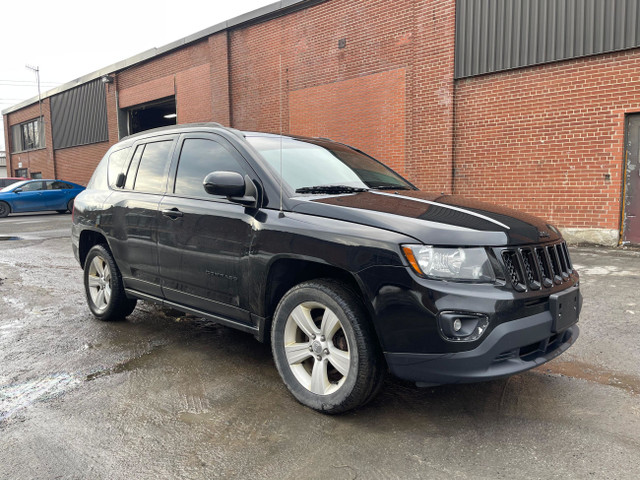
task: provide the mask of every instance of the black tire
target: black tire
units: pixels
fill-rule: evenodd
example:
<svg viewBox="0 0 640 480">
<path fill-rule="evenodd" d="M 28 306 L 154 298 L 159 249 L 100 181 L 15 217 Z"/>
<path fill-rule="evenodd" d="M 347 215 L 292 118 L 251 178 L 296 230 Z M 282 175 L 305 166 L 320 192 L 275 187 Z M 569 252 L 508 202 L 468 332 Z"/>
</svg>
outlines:
<svg viewBox="0 0 640 480">
<path fill-rule="evenodd" d="M 68 203 L 67 204 L 67 210 L 70 214 L 71 213 L 73 212 L 74 200 L 74 199 L 70 199 Z"/>
<path fill-rule="evenodd" d="M 384 377 L 383 361 L 378 342 L 363 306 L 356 294 L 345 285 L 333 280 L 324 279 L 305 282 L 294 287 L 283 296 L 275 312 L 271 335 L 272 352 L 276 366 L 286 386 L 300 403 L 322 413 L 333 414 L 342 413 L 362 405 L 369 401 L 378 393 Z M 322 319 L 334 328 L 324 328 L 325 323 Z M 288 352 L 284 345 L 290 346 Z"/>
<path fill-rule="evenodd" d="M 1 201 L 0 202 L 0 218 L 3 218 L 8 216 L 10 212 L 10 207 L 8 203 Z"/>
<path fill-rule="evenodd" d="M 84 279 L 85 293 L 88 305 L 93 315 L 98 319 L 104 321 L 122 320 L 134 311 L 137 300 L 127 298 L 125 293 L 121 275 L 111 253 L 105 245 L 99 244 L 91 248 L 87 255 L 84 266 Z"/>
</svg>

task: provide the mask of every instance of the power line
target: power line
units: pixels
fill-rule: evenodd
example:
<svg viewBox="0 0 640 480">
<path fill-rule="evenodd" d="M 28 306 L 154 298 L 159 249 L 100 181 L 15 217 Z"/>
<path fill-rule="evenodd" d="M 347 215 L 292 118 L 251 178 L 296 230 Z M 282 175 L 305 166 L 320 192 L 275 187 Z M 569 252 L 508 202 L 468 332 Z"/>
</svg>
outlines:
<svg viewBox="0 0 640 480">
<path fill-rule="evenodd" d="M 0 82 L 0 86 L 12 87 L 29 88 L 36 86 L 36 84 L 14 84 L 4 83 Z M 43 86 L 47 88 L 52 87 L 56 87 L 60 85 L 61 84 L 49 84 L 45 82 L 46 83 L 41 83 L 41 86 Z"/>
<path fill-rule="evenodd" d="M 0 79 L 0 82 L 20 83 L 31 84 L 36 84 L 37 82 L 30 80 L 4 79 Z M 61 84 L 65 82 L 59 82 L 49 81 L 47 82 L 41 82 L 41 84 L 45 83 L 50 84 L 56 83 L 57 84 Z"/>
</svg>

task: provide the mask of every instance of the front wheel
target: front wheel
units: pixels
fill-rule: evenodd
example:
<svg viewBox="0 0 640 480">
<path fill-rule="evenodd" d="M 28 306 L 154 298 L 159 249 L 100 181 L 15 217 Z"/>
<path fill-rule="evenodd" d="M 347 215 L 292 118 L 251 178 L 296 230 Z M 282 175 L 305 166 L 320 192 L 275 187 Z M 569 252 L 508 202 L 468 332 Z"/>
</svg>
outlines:
<svg viewBox="0 0 640 480">
<path fill-rule="evenodd" d="M 84 279 L 85 293 L 90 310 L 96 318 L 105 321 L 109 321 L 122 319 L 131 314 L 136 305 L 137 301 L 126 297 L 122 280 L 119 270 L 109 250 L 103 245 L 94 245 L 87 255 L 84 266 Z"/>
<path fill-rule="evenodd" d="M 0 218 L 6 217 L 8 216 L 10 212 L 10 208 L 8 204 L 6 202 L 0 201 Z"/>
<path fill-rule="evenodd" d="M 343 284 L 330 280 L 316 280 L 303 283 L 291 289 L 284 295 L 275 312 L 272 331 L 272 352 L 278 370 L 286 386 L 300 403 L 323 413 L 336 414 L 355 408 L 369 401 L 378 391 L 383 379 L 382 361 L 377 341 L 362 305 L 355 295 Z"/>
</svg>

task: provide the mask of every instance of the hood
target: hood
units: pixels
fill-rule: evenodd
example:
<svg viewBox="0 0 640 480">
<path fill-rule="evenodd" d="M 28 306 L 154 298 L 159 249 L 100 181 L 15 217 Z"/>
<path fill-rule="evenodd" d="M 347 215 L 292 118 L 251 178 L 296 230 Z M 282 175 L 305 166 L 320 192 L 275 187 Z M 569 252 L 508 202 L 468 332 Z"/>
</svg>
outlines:
<svg viewBox="0 0 640 480">
<path fill-rule="evenodd" d="M 519 212 L 515 210 L 454 195 L 439 195 L 418 191 L 401 191 L 397 193 L 374 191 L 366 191 L 353 194 L 295 197 L 292 210 L 301 213 L 343 220 L 348 222 L 381 228 L 410 236 L 425 244 L 467 246 L 491 246 L 520 245 L 559 240 L 561 236 L 557 229 L 537 217 Z"/>
</svg>

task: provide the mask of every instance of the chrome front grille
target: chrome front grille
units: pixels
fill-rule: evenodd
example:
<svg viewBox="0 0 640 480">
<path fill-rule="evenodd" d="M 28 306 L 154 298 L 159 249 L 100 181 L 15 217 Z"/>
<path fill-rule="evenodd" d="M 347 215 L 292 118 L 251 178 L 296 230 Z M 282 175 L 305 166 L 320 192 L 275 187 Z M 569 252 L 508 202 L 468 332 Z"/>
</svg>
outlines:
<svg viewBox="0 0 640 480">
<path fill-rule="evenodd" d="M 573 269 L 565 241 L 551 245 L 508 249 L 503 250 L 501 255 L 505 269 L 506 278 L 516 291 L 538 290 L 542 288 L 549 288 L 554 284 L 558 285 L 569 280 Z"/>
</svg>

